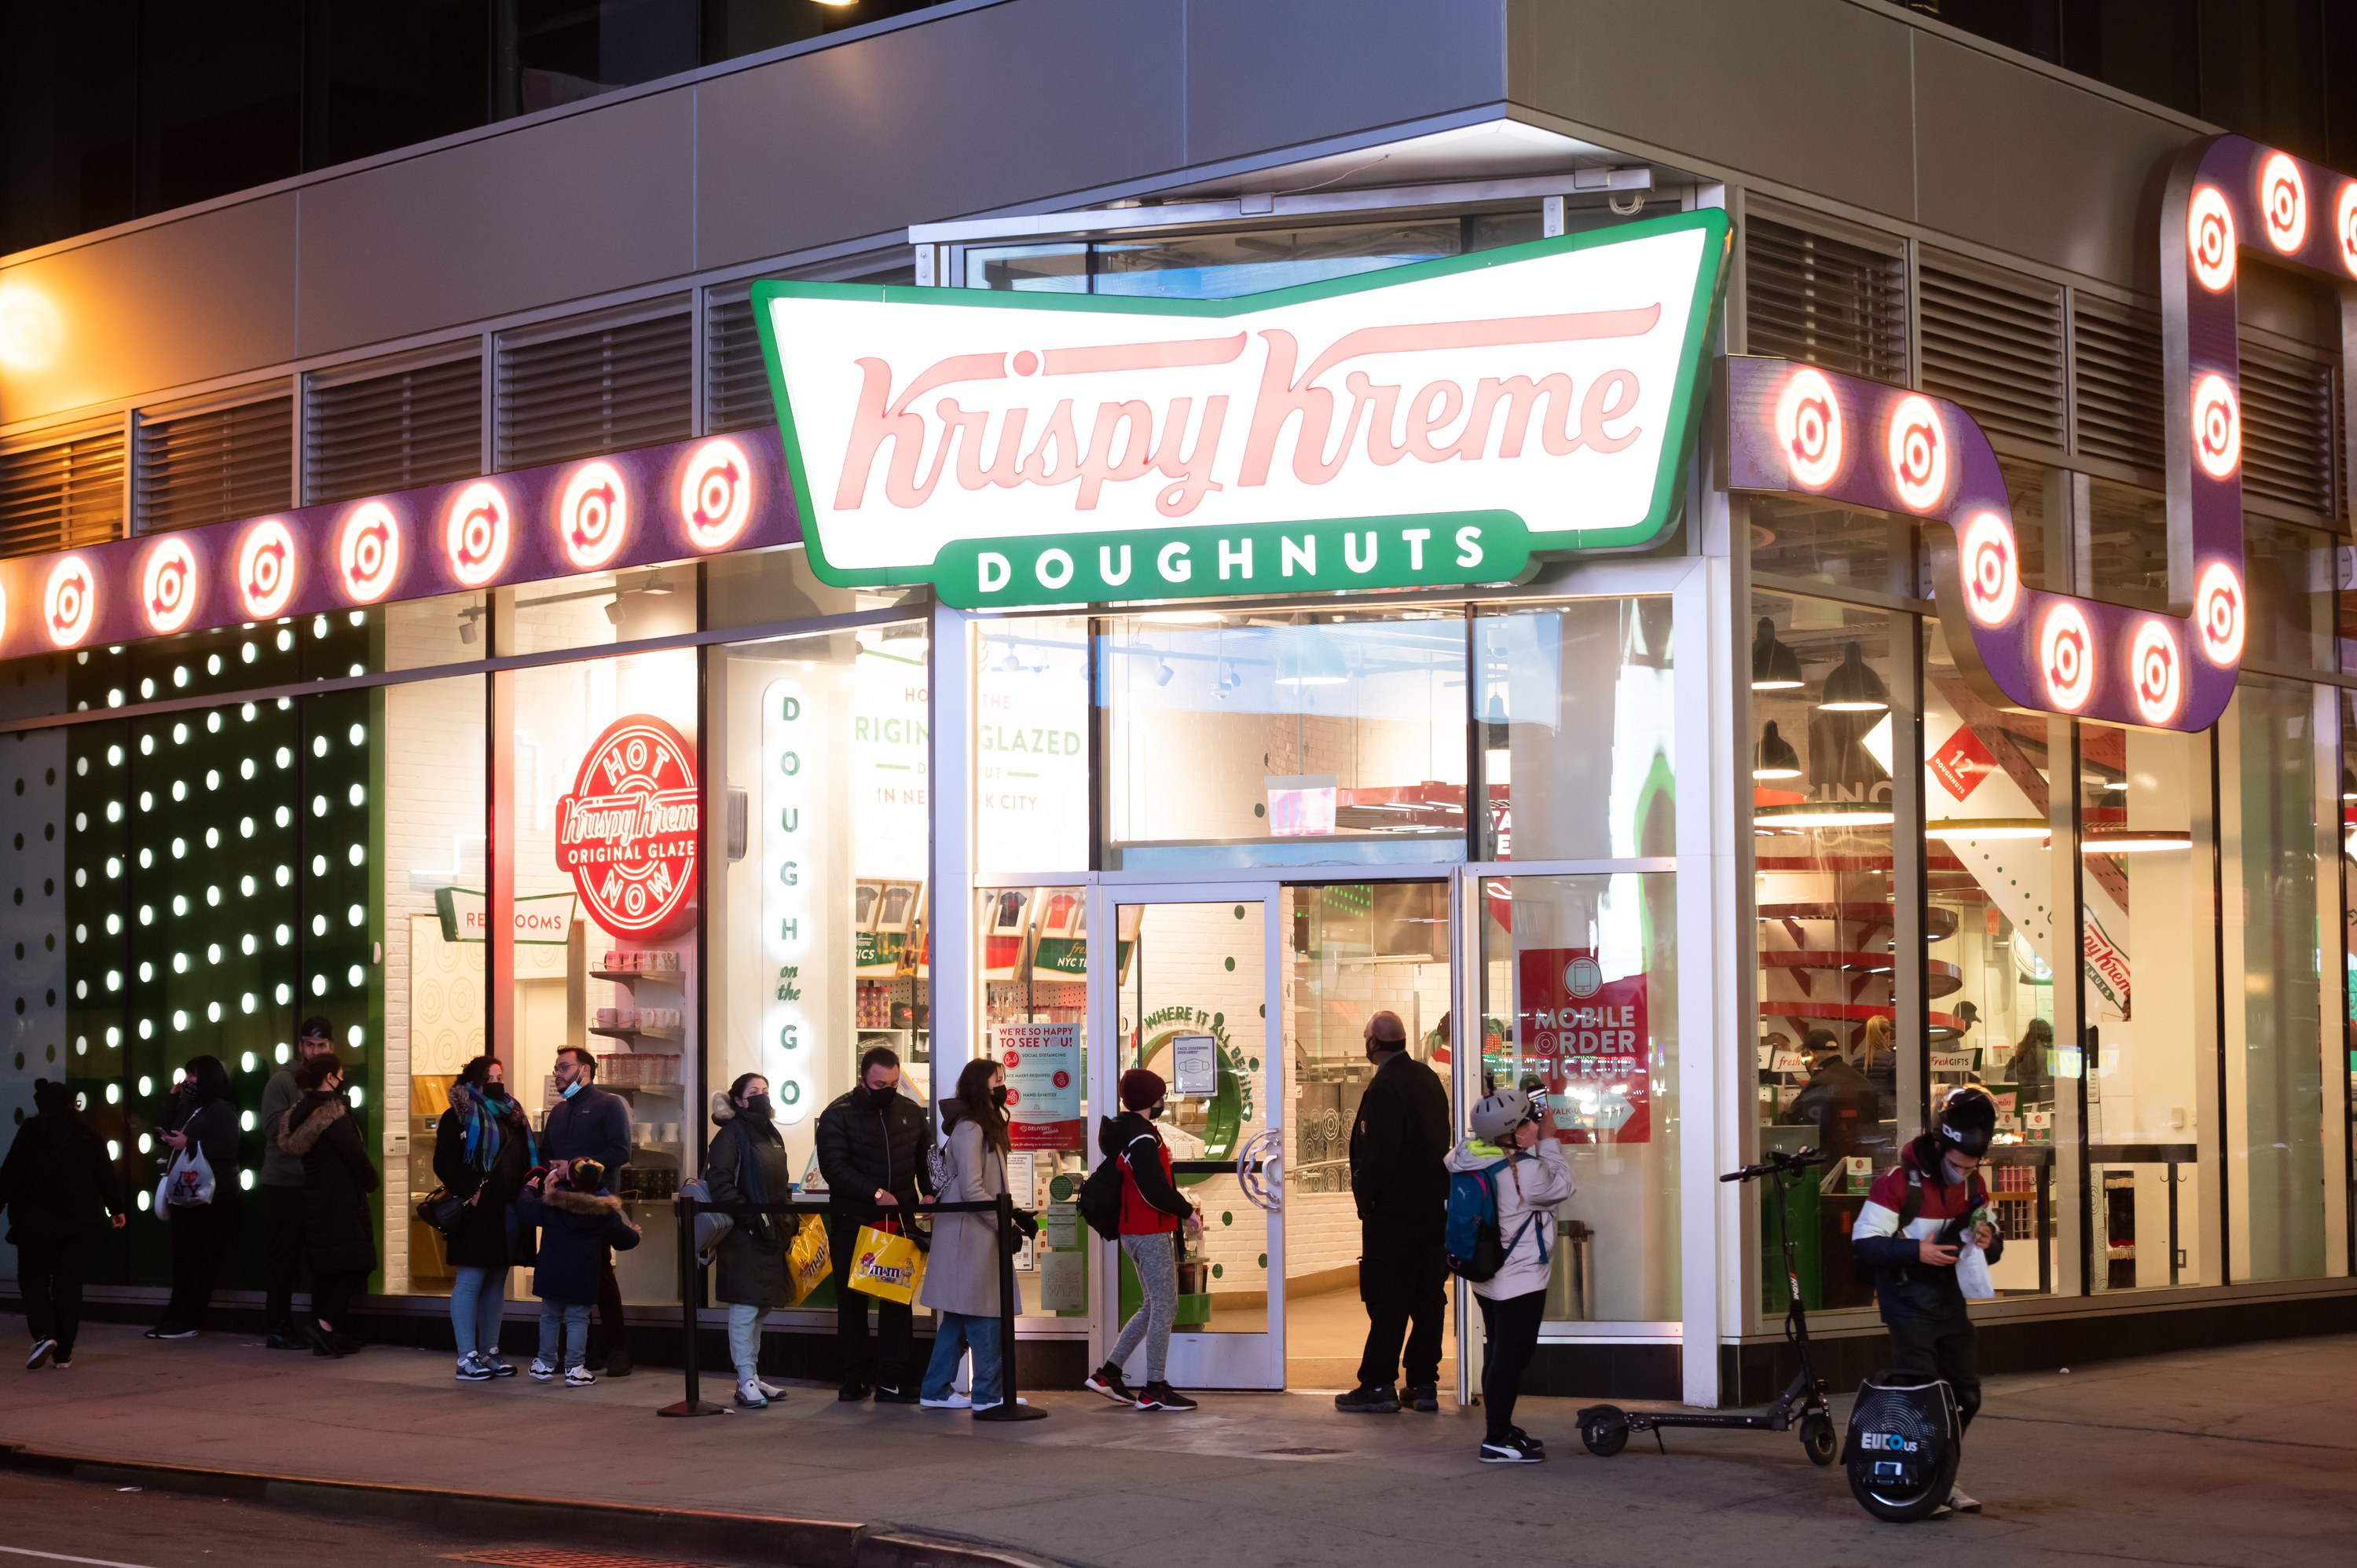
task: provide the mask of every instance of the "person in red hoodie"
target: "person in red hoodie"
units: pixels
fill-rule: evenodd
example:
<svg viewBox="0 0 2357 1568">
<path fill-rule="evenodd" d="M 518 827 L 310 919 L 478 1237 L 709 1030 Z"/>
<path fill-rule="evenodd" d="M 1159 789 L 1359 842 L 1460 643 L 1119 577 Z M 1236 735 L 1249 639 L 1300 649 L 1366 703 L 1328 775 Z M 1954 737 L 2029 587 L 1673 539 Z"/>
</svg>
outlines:
<svg viewBox="0 0 2357 1568">
<path fill-rule="evenodd" d="M 2004 1237 L 1989 1214 L 1987 1191 L 1979 1175 L 1994 1134 L 1996 1114 L 1994 1100 L 1979 1086 L 1964 1085 L 1950 1090 L 1938 1106 L 1932 1127 L 1903 1148 L 1899 1163 L 1877 1178 L 1852 1231 L 1853 1257 L 1874 1270 L 1880 1316 L 1891 1333 L 1893 1369 L 1946 1380 L 1954 1392 L 1962 1427 L 1967 1427 L 1982 1399 L 1976 1363 L 1976 1337 L 1958 1265 L 1968 1242 L 1993 1262 L 2001 1256 Z M 1946 1504 L 1954 1512 L 1979 1512 L 1981 1505 L 1956 1487 Z"/>
<path fill-rule="evenodd" d="M 1119 1240 L 1136 1272 L 1145 1300 L 1125 1326 L 1104 1365 L 1085 1380 L 1086 1388 L 1142 1410 L 1183 1412 L 1197 1409 L 1196 1402 L 1171 1388 L 1166 1378 L 1167 1355 L 1178 1302 L 1177 1257 L 1179 1224 L 1200 1232 L 1200 1219 L 1195 1206 L 1178 1192 L 1171 1176 L 1171 1156 L 1152 1121 L 1163 1112 L 1168 1088 L 1161 1076 L 1142 1068 L 1125 1072 L 1118 1084 L 1124 1114 L 1102 1122 L 1099 1137 L 1102 1155 L 1120 1161 L 1123 1174 Z M 1146 1382 L 1134 1392 L 1124 1380 L 1121 1368 L 1143 1342 L 1147 1351 Z"/>
</svg>

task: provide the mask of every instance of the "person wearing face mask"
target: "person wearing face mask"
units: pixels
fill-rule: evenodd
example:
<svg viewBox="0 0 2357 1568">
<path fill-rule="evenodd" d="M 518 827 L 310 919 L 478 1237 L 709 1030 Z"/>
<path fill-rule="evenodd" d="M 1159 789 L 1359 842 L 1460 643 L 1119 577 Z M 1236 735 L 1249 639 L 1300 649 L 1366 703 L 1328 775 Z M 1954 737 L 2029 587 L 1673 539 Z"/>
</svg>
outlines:
<svg viewBox="0 0 2357 1568">
<path fill-rule="evenodd" d="M 1544 1459 L 1544 1444 L 1512 1423 L 1523 1372 L 1534 1353 L 1543 1319 L 1559 1207 L 1574 1191 L 1573 1173 L 1543 1111 L 1523 1089 L 1495 1090 L 1473 1107 L 1469 1118 L 1472 1134 L 1451 1153 L 1447 1166 L 1454 1173 L 1484 1173 L 1495 1195 L 1495 1218 L 1505 1257 L 1491 1278 L 1470 1284 L 1485 1326 L 1485 1352 L 1481 1382 L 1487 1432 L 1476 1456 L 1483 1463 L 1528 1463 Z"/>
<path fill-rule="evenodd" d="M 486 1054 L 468 1061 L 448 1091 L 448 1110 L 436 1121 L 433 1171 L 446 1192 L 464 1203 L 457 1224 L 445 1240 L 445 1256 L 457 1275 L 450 1299 L 458 1380 L 479 1381 L 515 1375 L 516 1369 L 499 1357 L 499 1341 L 511 1269 L 533 1262 L 533 1231 L 518 1219 L 514 1203 L 527 1176 L 539 1163 L 537 1142 L 521 1105 L 507 1091 L 502 1063 Z"/>
<path fill-rule="evenodd" d="M 239 1112 L 225 1068 L 215 1057 L 191 1058 L 172 1092 L 161 1140 L 166 1163 L 192 1146 L 200 1151 L 216 1179 L 211 1199 L 202 1203 L 172 1202 L 164 1216 L 169 1226 L 173 1290 L 160 1320 L 144 1337 L 153 1339 L 195 1338 L 210 1305 L 221 1262 L 234 1245 L 239 1230 L 240 1187 L 235 1156 L 241 1130 Z"/>
<path fill-rule="evenodd" d="M 267 1250 L 265 1257 L 265 1344 L 270 1349 L 308 1349 L 310 1340 L 296 1325 L 292 1303 L 303 1265 L 302 1193 L 304 1179 L 302 1161 L 279 1146 L 286 1114 L 303 1096 L 296 1079 L 296 1064 L 332 1048 L 333 1027 L 327 1017 L 315 1015 L 303 1020 L 294 1045 L 296 1059 L 274 1071 L 263 1090 L 259 1113 L 264 1149 L 259 1185 L 267 1224 Z"/>
<path fill-rule="evenodd" d="M 715 1295 L 728 1306 L 728 1338 L 737 1378 L 736 1404 L 754 1410 L 787 1399 L 787 1390 L 762 1380 L 757 1369 L 764 1321 L 769 1312 L 793 1305 L 789 1254 L 797 1222 L 791 1215 L 737 1218 L 718 1242 Z M 792 1170 L 783 1139 L 775 1125 L 769 1082 L 760 1073 L 747 1073 L 712 1098 L 709 1112 L 716 1129 L 707 1153 L 705 1173 L 714 1204 L 760 1207 L 791 1200 Z"/>
<path fill-rule="evenodd" d="M 878 1403 L 916 1404 L 920 1395 L 903 1384 L 913 1348 L 913 1316 L 908 1305 L 875 1298 L 848 1288 L 858 1229 L 888 1216 L 909 1230 L 922 1193 L 930 1195 L 931 1181 L 925 1156 L 930 1139 L 930 1118 L 922 1107 L 899 1090 L 899 1058 L 891 1048 L 878 1045 L 861 1053 L 858 1085 L 829 1104 L 817 1119 L 814 1134 L 816 1158 L 829 1190 L 828 1236 L 836 1300 L 838 1341 L 844 1379 L 837 1399 L 853 1403 L 873 1392 Z M 877 1342 L 871 1347 L 866 1316 L 871 1305 L 877 1315 Z"/>
<path fill-rule="evenodd" d="M 305 1094 L 286 1114 L 280 1146 L 304 1162 L 303 1226 L 314 1274 L 310 1317 L 305 1324 L 315 1355 L 339 1359 L 359 1348 L 347 1321 L 350 1303 L 379 1262 L 369 1197 L 378 1189 L 380 1179 L 344 1095 L 341 1065 L 331 1051 L 309 1056 L 297 1069 L 296 1080 Z"/>
<path fill-rule="evenodd" d="M 1098 1143 L 1104 1158 L 1119 1161 L 1123 1177 L 1118 1242 L 1138 1276 L 1143 1301 L 1121 1331 L 1105 1364 L 1083 1381 L 1086 1388 L 1143 1411 L 1195 1411 L 1198 1403 L 1172 1388 L 1165 1377 L 1168 1350 L 1178 1303 L 1177 1263 L 1181 1223 L 1200 1236 L 1200 1211 L 1175 1187 L 1170 1154 L 1155 1123 L 1166 1113 L 1167 1083 L 1158 1074 L 1140 1067 L 1123 1073 L 1118 1086 L 1124 1114 L 1102 1121 Z M 1143 1343 L 1146 1355 L 1146 1382 L 1134 1392 L 1124 1380 L 1123 1368 Z"/>
<path fill-rule="evenodd" d="M 1353 1413 L 1393 1413 L 1405 1402 L 1420 1411 L 1437 1411 L 1447 1270 L 1444 1242 L 1448 1177 L 1445 1163 L 1453 1144 L 1447 1092 L 1435 1072 L 1407 1051 L 1405 1028 L 1396 1014 L 1380 1010 L 1370 1018 L 1364 1032 L 1366 1057 L 1376 1069 L 1363 1090 L 1348 1146 L 1352 1192 L 1362 1234 L 1359 1287 L 1371 1323 L 1354 1390 L 1335 1398 L 1337 1410 Z M 1402 1370 L 1405 1341 L 1405 1397 L 1394 1393 L 1393 1380 Z"/>
<path fill-rule="evenodd" d="M 937 1215 L 920 1301 L 940 1315 L 932 1356 L 920 1390 L 920 1402 L 928 1409 L 970 1408 L 979 1414 L 1003 1402 L 999 1237 L 996 1217 L 983 1212 Z M 936 1197 L 944 1203 L 991 1202 L 1007 1192 L 1006 1159 L 1011 1151 L 1004 1068 L 984 1057 L 964 1064 L 953 1097 L 941 1101 L 948 1180 Z M 952 1386 L 958 1364 L 970 1348 L 973 1359 L 972 1396 L 958 1395 Z"/>
<path fill-rule="evenodd" d="M 595 1161 L 609 1181 L 619 1186 L 620 1167 L 630 1160 L 631 1109 L 621 1097 L 596 1088 L 597 1060 L 587 1049 L 568 1046 L 558 1052 L 552 1073 L 560 1099 L 546 1113 L 541 1139 L 543 1158 L 553 1164 L 581 1158 Z M 633 1369 L 620 1296 L 609 1253 L 605 1257 L 598 1280 L 597 1319 L 605 1345 L 592 1344 L 583 1364 L 592 1374 L 601 1369 L 609 1379 L 630 1376 Z"/>
</svg>

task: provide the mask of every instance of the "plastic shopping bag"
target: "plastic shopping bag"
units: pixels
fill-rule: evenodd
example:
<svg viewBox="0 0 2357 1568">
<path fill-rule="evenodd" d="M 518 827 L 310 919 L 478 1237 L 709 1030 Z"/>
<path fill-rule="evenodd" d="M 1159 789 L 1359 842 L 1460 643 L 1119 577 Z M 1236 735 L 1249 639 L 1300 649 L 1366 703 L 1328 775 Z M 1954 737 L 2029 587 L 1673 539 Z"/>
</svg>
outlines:
<svg viewBox="0 0 2357 1568">
<path fill-rule="evenodd" d="M 1983 1250 L 1967 1236 L 1960 1243 L 1955 1268 L 1957 1283 L 1964 1296 L 1975 1300 L 1992 1299 L 1995 1294 L 1988 1261 Z"/>
<path fill-rule="evenodd" d="M 911 1239 L 894 1229 L 888 1230 L 864 1225 L 857 1233 L 855 1254 L 848 1278 L 849 1288 L 883 1299 L 905 1305 L 912 1304 L 924 1273 L 924 1257 Z"/>
<path fill-rule="evenodd" d="M 788 1251 L 787 1268 L 791 1305 L 801 1305 L 831 1273 L 832 1262 L 826 1229 L 822 1216 L 806 1213 Z"/>
<path fill-rule="evenodd" d="M 192 1139 L 174 1158 L 156 1191 L 156 1205 L 159 1211 L 171 1207 L 191 1207 L 210 1204 L 215 1193 L 216 1176 L 200 1149 Z"/>
</svg>

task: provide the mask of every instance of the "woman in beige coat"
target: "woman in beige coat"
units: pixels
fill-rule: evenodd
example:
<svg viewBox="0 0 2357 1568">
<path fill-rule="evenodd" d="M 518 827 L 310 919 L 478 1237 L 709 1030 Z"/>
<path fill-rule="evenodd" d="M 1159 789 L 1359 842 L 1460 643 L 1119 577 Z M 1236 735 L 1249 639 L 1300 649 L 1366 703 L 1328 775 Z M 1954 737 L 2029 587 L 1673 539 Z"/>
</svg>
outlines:
<svg viewBox="0 0 2357 1568">
<path fill-rule="evenodd" d="M 920 1403 L 930 1409 L 973 1408 L 976 1414 L 1002 1402 L 999 1240 L 996 1217 L 986 1213 L 937 1214 L 920 1301 L 941 1315 L 932 1357 L 921 1386 Z M 1006 1193 L 1006 1159 L 1010 1146 L 1003 1068 L 996 1061 L 979 1058 L 964 1065 L 953 1096 L 942 1101 L 948 1179 L 935 1194 L 942 1203 L 988 1201 Z M 968 1348 L 973 1352 L 973 1398 L 954 1393 L 953 1380 L 958 1363 Z"/>
</svg>

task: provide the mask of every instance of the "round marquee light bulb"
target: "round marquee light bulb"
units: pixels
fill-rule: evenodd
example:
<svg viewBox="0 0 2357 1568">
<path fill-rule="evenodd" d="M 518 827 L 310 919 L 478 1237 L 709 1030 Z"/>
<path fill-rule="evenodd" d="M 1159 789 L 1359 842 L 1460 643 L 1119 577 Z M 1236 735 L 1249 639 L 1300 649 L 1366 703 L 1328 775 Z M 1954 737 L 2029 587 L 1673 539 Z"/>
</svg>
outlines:
<svg viewBox="0 0 2357 1568">
<path fill-rule="evenodd" d="M 2234 388 L 2224 375 L 2212 371 L 2199 378 L 2192 391 L 2190 416 L 2195 457 L 2202 471 L 2214 479 L 2224 480 L 2235 477 L 2240 462 L 2239 405 Z"/>
<path fill-rule="evenodd" d="M 1993 511 L 1982 511 L 1969 520 L 1962 530 L 1960 567 L 1965 605 L 1973 619 L 1983 627 L 1996 628 L 2011 620 L 2020 605 L 2021 581 L 2017 541 L 2010 524 Z"/>
<path fill-rule="evenodd" d="M 568 478 L 560 494 L 556 518 L 560 540 L 567 559 L 577 569 L 589 572 L 603 566 L 619 552 L 630 532 L 630 498 L 620 472 L 609 462 L 599 460 L 584 464 Z"/>
<path fill-rule="evenodd" d="M 2139 623 L 2131 639 L 2130 666 L 2132 696 L 2140 716 L 2149 725 L 2162 728 L 2175 720 L 2181 709 L 2184 686 L 2179 647 L 2176 634 L 2166 621 L 2150 618 Z"/>
<path fill-rule="evenodd" d="M 240 543 L 237 560 L 237 578 L 241 600 L 248 618 L 257 620 L 274 618 L 283 611 L 293 594 L 297 565 L 293 533 L 283 521 L 268 517 L 248 527 Z"/>
<path fill-rule="evenodd" d="M 192 617 L 199 595 L 198 564 L 193 551 L 183 538 L 168 535 L 147 549 L 141 573 L 142 613 L 151 631 L 160 635 L 179 631 Z"/>
<path fill-rule="evenodd" d="M 2244 648 L 2246 620 L 2244 588 L 2237 570 L 2226 561 L 2212 561 L 2198 575 L 2192 618 L 2201 652 L 2212 664 L 2224 669 L 2237 666 Z"/>
<path fill-rule="evenodd" d="M 52 646 L 65 650 L 79 645 L 91 630 L 95 619 L 97 602 L 97 578 L 86 560 L 79 554 L 69 554 L 58 560 L 51 567 L 45 585 L 44 615 Z"/>
<path fill-rule="evenodd" d="M 1887 454 L 1893 487 L 1902 504 L 1918 512 L 1931 512 L 1944 499 L 1949 484 L 1949 440 L 1943 421 L 1932 402 L 1921 394 L 1910 394 L 1899 400 L 1892 412 L 1887 432 Z"/>
<path fill-rule="evenodd" d="M 2095 652 L 2092 634 L 2083 612 L 2072 602 L 2061 600 L 2049 607 L 2041 623 L 2039 639 L 2040 669 L 2047 695 L 2059 712 L 2075 713 L 2083 708 L 2093 694 L 2095 683 Z"/>
<path fill-rule="evenodd" d="M 2234 283 L 2238 242 L 2232 209 L 2222 192 L 2215 186 L 2203 185 L 2195 189 L 2189 202 L 2188 218 L 2189 262 L 2196 281 L 2210 293 L 2222 293 Z"/>
<path fill-rule="evenodd" d="M 490 481 L 478 481 L 463 488 L 448 508 L 444 527 L 446 558 L 455 578 L 468 587 L 480 587 L 495 580 L 506 564 L 511 535 L 510 506 L 505 493 Z"/>
<path fill-rule="evenodd" d="M 723 549 L 734 542 L 749 521 L 752 506 L 752 479 L 748 459 L 735 441 L 717 437 L 698 446 L 683 466 L 678 495 L 681 517 L 691 543 L 705 552 Z"/>
<path fill-rule="evenodd" d="M 398 579 L 402 562 L 402 538 L 400 522 L 387 503 L 373 500 L 361 503 L 347 514 L 339 532 L 338 563 L 346 596 L 359 603 L 375 603 L 390 594 Z M 281 632 L 282 648 L 290 640 Z"/>
<path fill-rule="evenodd" d="M 2306 240 L 2308 222 L 2307 199 L 2304 182 L 2297 160 L 2279 151 L 2267 157 L 2262 166 L 2257 186 L 2263 227 L 2271 244 L 2287 256 L 2300 251 Z"/>
<path fill-rule="evenodd" d="M 1800 368 L 1788 378 L 1775 410 L 1775 431 L 1781 455 L 1795 483 L 1811 490 L 1821 489 L 1832 483 L 1842 469 L 1845 454 L 1845 431 L 1838 401 L 1828 379 L 1814 368 Z"/>
<path fill-rule="evenodd" d="M 2338 252 L 2344 267 L 2353 277 L 2357 277 L 2357 179 L 2342 184 L 2336 204 L 2335 231 Z"/>
</svg>

